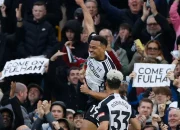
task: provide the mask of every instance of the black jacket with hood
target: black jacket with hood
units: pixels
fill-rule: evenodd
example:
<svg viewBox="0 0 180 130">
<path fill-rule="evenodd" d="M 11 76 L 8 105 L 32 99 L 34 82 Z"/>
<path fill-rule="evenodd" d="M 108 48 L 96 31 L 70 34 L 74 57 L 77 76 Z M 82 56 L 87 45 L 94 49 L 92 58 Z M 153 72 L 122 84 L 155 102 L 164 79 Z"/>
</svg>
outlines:
<svg viewBox="0 0 180 130">
<path fill-rule="evenodd" d="M 52 26 L 44 19 L 42 19 L 39 21 L 38 22 L 33 20 L 33 18 L 28 19 L 30 20 L 24 21 L 23 20 L 23 25 L 21 28 L 17 28 L 17 30 L 21 30 L 21 35 L 17 35 L 22 37 L 18 39 L 20 39 L 20 44 L 18 45 L 17 54 L 19 58 L 25 58 L 30 56 L 47 55 L 48 55 L 53 47 L 56 43 L 57 42 L 56 39 L 55 32 Z"/>
</svg>

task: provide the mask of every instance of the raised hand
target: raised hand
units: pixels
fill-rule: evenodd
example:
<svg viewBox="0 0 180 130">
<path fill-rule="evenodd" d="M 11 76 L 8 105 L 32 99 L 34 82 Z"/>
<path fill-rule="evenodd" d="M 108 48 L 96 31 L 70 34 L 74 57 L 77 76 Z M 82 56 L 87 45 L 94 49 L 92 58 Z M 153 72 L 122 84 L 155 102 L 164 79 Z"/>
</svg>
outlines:
<svg viewBox="0 0 180 130">
<path fill-rule="evenodd" d="M 164 112 L 166 107 L 166 104 L 159 104 L 158 107 L 159 116 L 162 117 L 164 116 Z"/>
<path fill-rule="evenodd" d="M 45 100 L 42 102 L 42 107 L 44 111 L 45 114 L 48 114 L 50 112 L 51 102 L 52 101 L 47 102 L 49 101 Z"/>
<path fill-rule="evenodd" d="M 16 17 L 18 21 L 21 21 L 22 19 L 21 11 L 22 7 L 22 3 L 21 5 L 20 3 L 18 8 L 16 8 L 15 12 L 16 10 Z"/>
<path fill-rule="evenodd" d="M 151 91 L 148 98 L 151 100 L 153 100 L 155 98 L 155 94 L 152 90 L 152 93 Z"/>
<path fill-rule="evenodd" d="M 89 94 L 90 90 L 91 91 L 88 87 L 84 79 L 83 81 L 83 85 L 81 85 L 80 90 L 81 92 L 85 94 Z"/>
<path fill-rule="evenodd" d="M 149 0 L 151 11 L 152 12 L 154 16 L 158 14 L 154 0 Z"/>
<path fill-rule="evenodd" d="M 65 44 L 65 46 L 67 46 L 71 49 L 75 49 L 75 47 L 73 47 L 73 42 L 71 41 L 67 41 Z"/>
<path fill-rule="evenodd" d="M 147 8 L 146 3 L 147 2 L 144 2 L 143 7 L 143 16 L 140 18 L 144 21 L 145 21 L 149 15 L 150 11 L 150 8 Z"/>
<path fill-rule="evenodd" d="M 84 4 L 84 1 L 82 0 L 75 0 L 77 5 L 82 6 L 80 5 Z"/>
<path fill-rule="evenodd" d="M 38 101 L 37 105 L 37 109 L 38 117 L 42 119 L 45 113 L 42 105 L 42 101 Z"/>
<path fill-rule="evenodd" d="M 172 64 L 173 64 L 177 65 L 179 61 L 178 60 L 180 59 L 177 59 L 173 60 Z"/>
<path fill-rule="evenodd" d="M 137 118 L 139 122 L 140 122 L 142 126 L 145 126 L 146 122 L 147 119 L 145 115 L 138 115 Z"/>
<path fill-rule="evenodd" d="M 136 77 L 136 73 L 134 71 L 128 76 L 131 78 L 135 78 Z"/>
<path fill-rule="evenodd" d="M 174 79 L 174 72 L 173 71 L 169 71 L 166 76 L 167 77 L 171 80 L 173 81 Z"/>
<path fill-rule="evenodd" d="M 100 21 L 100 14 L 98 14 L 98 15 L 94 17 L 94 25 L 99 25 Z"/>
<path fill-rule="evenodd" d="M 161 124 L 160 126 L 161 130 L 168 130 L 168 125 L 164 124 Z"/>
<path fill-rule="evenodd" d="M 10 98 L 13 98 L 15 93 L 16 87 L 16 82 L 11 82 L 11 87 L 10 94 Z"/>
<path fill-rule="evenodd" d="M 152 125 L 156 127 L 159 127 L 158 122 L 162 121 L 161 120 L 160 116 L 156 114 L 153 114 L 152 117 Z"/>
<path fill-rule="evenodd" d="M 156 122 L 160 122 L 161 120 L 160 116 L 156 114 L 153 114 L 152 117 L 152 121 Z"/>
<path fill-rule="evenodd" d="M 67 54 L 67 53 L 62 52 L 58 50 L 50 59 L 52 61 L 54 61 L 60 56 Z"/>
<path fill-rule="evenodd" d="M 55 130 L 59 130 L 60 129 L 60 125 L 59 125 L 58 121 L 53 121 L 52 124 Z"/>
</svg>

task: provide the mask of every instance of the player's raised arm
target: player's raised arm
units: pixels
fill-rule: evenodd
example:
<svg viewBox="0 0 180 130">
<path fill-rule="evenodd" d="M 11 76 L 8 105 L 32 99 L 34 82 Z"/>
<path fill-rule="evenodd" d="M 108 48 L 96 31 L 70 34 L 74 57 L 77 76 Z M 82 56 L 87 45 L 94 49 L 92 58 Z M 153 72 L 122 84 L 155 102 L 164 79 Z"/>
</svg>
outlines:
<svg viewBox="0 0 180 130">
<path fill-rule="evenodd" d="M 87 30 L 88 31 L 88 35 L 89 35 L 93 32 L 95 32 L 94 23 L 92 17 L 87 8 L 85 5 L 84 1 L 82 0 L 75 0 L 76 2 L 82 9 L 84 17 L 84 26 Z"/>
</svg>

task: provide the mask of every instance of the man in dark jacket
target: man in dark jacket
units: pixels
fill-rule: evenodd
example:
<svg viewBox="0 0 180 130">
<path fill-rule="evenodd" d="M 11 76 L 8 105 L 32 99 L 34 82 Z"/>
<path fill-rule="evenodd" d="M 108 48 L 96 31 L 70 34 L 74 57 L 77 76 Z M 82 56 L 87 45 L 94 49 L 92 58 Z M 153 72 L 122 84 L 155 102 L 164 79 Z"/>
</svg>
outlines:
<svg viewBox="0 0 180 130">
<path fill-rule="evenodd" d="M 8 27 L 6 31 L 8 33 L 14 33 L 16 29 L 16 14 L 15 9 L 18 8 L 19 4 L 22 3 L 22 17 L 25 19 L 32 15 L 32 11 L 33 5 L 35 2 L 40 1 L 38 0 L 4 0 L 4 3 L 7 8 L 6 12 L 8 16 L 7 21 L 6 20 L 7 24 Z M 52 25 L 53 26 L 57 25 L 57 24 L 62 18 L 62 13 L 60 7 L 61 6 L 63 2 L 59 0 L 40 0 L 41 1 L 45 2 L 47 7 L 47 13 L 46 17 L 47 19 Z"/>
<path fill-rule="evenodd" d="M 144 5 L 143 10 L 143 14 L 141 18 L 139 18 L 134 26 L 132 33 L 132 34 L 135 38 L 139 38 L 142 42 L 144 44 L 145 44 L 150 40 L 155 40 L 159 41 L 162 47 L 162 50 L 165 58 L 170 64 L 172 60 L 172 55 L 171 57 L 170 53 L 173 49 L 175 37 L 175 34 L 171 27 L 169 26 L 168 22 L 165 17 L 164 17 L 157 11 L 156 6 L 153 0 L 150 0 L 150 6 L 152 15 L 149 16 L 150 10 L 148 9 L 147 8 L 145 4 Z M 146 29 L 142 29 L 145 27 L 146 25 Z"/>
<path fill-rule="evenodd" d="M 36 108 L 37 110 L 37 105 L 38 101 L 42 99 L 43 94 L 43 90 L 42 89 L 39 85 L 32 83 L 28 85 L 28 93 L 27 100 L 23 105 L 26 109 L 28 113 L 33 112 Z"/>
<path fill-rule="evenodd" d="M 17 19 L 18 24 L 21 24 L 21 27 L 18 28 L 18 30 L 21 30 L 21 36 L 20 43 L 18 46 L 17 50 L 17 54 L 19 58 L 25 58 L 30 56 L 34 56 L 43 55 L 47 56 L 51 50 L 54 45 L 55 45 L 56 41 L 55 33 L 53 27 L 44 19 L 46 14 L 46 8 L 44 2 L 39 1 L 39 2 L 34 3 L 33 10 L 33 18 L 31 18 L 28 20 L 23 20 L 21 16 L 21 7 L 22 5 L 19 6 L 19 9 L 16 9 L 16 13 Z"/>
<path fill-rule="evenodd" d="M 61 60 L 61 63 L 57 68 L 55 61 L 51 58 L 47 75 L 47 77 L 49 80 L 49 86 L 46 87 L 44 92 L 47 93 L 46 89 L 47 89 L 52 92 L 51 93 L 51 94 L 55 100 L 63 101 L 66 104 L 67 108 L 74 109 L 72 110 L 77 110 L 79 109 L 79 105 L 83 99 L 78 100 L 78 96 L 79 96 L 78 92 L 78 88 L 77 86 L 79 78 L 79 68 L 75 67 L 73 67 L 69 69 L 67 67 L 64 63 L 63 65 L 64 60 L 63 62 L 61 59 L 61 57 L 59 57 L 59 60 Z M 52 86 L 54 87 L 50 87 L 50 85 Z M 50 89 L 52 90 L 49 90 Z M 85 107 L 85 104 L 84 105 Z"/>
</svg>

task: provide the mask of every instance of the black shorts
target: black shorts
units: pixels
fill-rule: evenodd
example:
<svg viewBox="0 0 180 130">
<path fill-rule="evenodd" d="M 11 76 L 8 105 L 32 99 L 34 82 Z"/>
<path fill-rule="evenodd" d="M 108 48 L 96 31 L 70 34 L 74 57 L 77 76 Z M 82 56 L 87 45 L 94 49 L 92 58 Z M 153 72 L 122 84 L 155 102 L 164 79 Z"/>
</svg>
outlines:
<svg viewBox="0 0 180 130">
<path fill-rule="evenodd" d="M 99 124 L 97 119 L 98 113 L 96 109 L 97 106 L 95 105 L 91 105 L 93 106 L 90 106 L 86 113 L 85 112 L 84 119 L 85 119 L 91 122 L 97 126 L 98 128 Z"/>
</svg>

